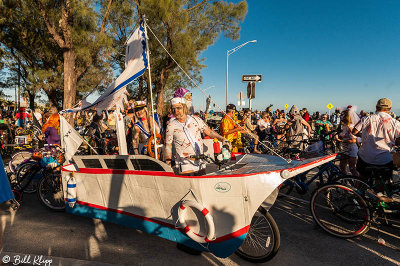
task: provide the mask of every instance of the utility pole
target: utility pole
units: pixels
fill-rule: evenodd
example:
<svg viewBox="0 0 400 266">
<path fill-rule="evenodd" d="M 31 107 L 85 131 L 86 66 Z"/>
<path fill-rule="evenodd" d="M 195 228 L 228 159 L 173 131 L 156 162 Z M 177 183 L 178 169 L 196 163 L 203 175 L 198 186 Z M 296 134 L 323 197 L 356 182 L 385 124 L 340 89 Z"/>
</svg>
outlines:
<svg viewBox="0 0 400 266">
<path fill-rule="evenodd" d="M 20 63 L 18 63 L 18 81 L 17 79 L 18 85 L 18 110 L 17 108 L 18 112 L 20 108 Z"/>
</svg>

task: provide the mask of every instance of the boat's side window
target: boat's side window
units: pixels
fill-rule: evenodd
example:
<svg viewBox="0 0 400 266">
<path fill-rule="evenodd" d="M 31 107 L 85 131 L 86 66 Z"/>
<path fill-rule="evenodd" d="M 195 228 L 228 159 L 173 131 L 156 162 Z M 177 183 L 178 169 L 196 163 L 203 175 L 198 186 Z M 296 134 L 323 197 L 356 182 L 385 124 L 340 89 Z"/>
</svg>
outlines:
<svg viewBox="0 0 400 266">
<path fill-rule="evenodd" d="M 153 161 L 148 159 L 131 159 L 132 164 L 135 170 L 142 171 L 165 171 L 163 167 L 156 162 Z"/>
<path fill-rule="evenodd" d="M 82 161 L 84 164 L 86 168 L 103 168 L 99 160 L 100 159 L 82 159 Z"/>
<path fill-rule="evenodd" d="M 111 169 L 115 169 L 128 170 L 128 167 L 125 160 L 123 159 L 104 159 L 105 165 L 106 163 L 107 168 Z"/>
</svg>

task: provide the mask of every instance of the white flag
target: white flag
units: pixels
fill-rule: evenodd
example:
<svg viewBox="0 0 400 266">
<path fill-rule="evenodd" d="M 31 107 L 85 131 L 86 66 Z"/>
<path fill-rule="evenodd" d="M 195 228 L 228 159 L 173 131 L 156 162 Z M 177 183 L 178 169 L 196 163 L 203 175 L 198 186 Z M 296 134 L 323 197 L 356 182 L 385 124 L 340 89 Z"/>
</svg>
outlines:
<svg viewBox="0 0 400 266">
<path fill-rule="evenodd" d="M 64 117 L 60 115 L 60 127 L 61 145 L 65 152 L 64 156 L 67 163 L 71 159 L 78 149 L 82 143 L 83 141 L 78 132 L 68 123 Z"/>
<path fill-rule="evenodd" d="M 96 107 L 99 114 L 105 109 L 109 109 L 116 105 L 118 107 L 123 106 L 122 102 L 126 85 L 127 85 L 143 74 L 147 68 L 148 64 L 148 60 L 146 52 L 146 42 L 143 24 L 141 23 L 139 27 L 128 40 L 126 52 L 126 68 L 121 74 L 107 89 L 93 104 L 85 104 L 80 107 L 62 111 L 62 113 L 73 112 Z"/>
</svg>

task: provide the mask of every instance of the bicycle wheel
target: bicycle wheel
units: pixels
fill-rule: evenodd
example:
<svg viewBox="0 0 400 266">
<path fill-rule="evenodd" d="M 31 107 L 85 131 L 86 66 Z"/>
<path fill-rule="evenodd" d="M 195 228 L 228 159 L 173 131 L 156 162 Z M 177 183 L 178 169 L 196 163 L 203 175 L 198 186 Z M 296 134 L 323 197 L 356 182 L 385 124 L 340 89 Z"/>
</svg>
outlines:
<svg viewBox="0 0 400 266">
<path fill-rule="evenodd" d="M 52 173 L 46 172 L 45 174 L 39 181 L 37 193 L 40 202 L 46 207 L 54 211 L 64 211 L 66 206 L 65 205 L 62 186 L 61 174 Z"/>
<path fill-rule="evenodd" d="M 348 187 L 341 185 L 330 184 L 317 189 L 313 195 L 310 202 L 310 208 L 314 221 L 325 231 L 337 237 L 344 238 L 352 238 L 366 233 L 370 227 L 370 212 L 364 199 L 355 191 Z"/>
<path fill-rule="evenodd" d="M 252 219 L 248 233 L 246 237 L 240 248 L 235 252 L 238 256 L 248 261 L 258 263 L 265 262 L 273 258 L 277 253 L 279 249 L 280 245 L 280 235 L 278 227 L 275 221 L 271 215 L 267 210 L 260 206 L 255 214 Z"/>
<path fill-rule="evenodd" d="M 336 182 L 339 184 L 346 186 L 351 188 L 360 194 L 367 190 L 371 188 L 367 183 L 360 179 L 356 177 L 351 176 L 347 176 L 345 177 L 339 178 Z"/>
<path fill-rule="evenodd" d="M 23 162 L 30 159 L 32 156 L 32 152 L 28 151 L 20 151 L 12 155 L 11 159 L 9 163 L 9 168 L 11 172 L 15 174 L 18 166 L 19 165 Z"/>
<path fill-rule="evenodd" d="M 19 166 L 16 171 L 16 175 L 15 173 L 16 178 L 15 179 L 17 183 L 17 188 L 25 193 L 31 194 L 32 193 L 36 193 L 38 180 L 40 179 L 42 172 L 40 171 L 42 170 L 37 168 L 37 162 L 33 161 L 27 161 Z"/>
</svg>

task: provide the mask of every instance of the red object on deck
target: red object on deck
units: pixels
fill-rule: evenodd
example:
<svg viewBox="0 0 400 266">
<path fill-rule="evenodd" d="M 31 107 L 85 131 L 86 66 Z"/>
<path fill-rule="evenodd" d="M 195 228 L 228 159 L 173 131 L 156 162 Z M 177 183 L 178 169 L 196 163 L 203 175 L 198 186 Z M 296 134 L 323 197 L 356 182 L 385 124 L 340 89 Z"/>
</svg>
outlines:
<svg viewBox="0 0 400 266">
<path fill-rule="evenodd" d="M 219 142 L 214 142 L 213 145 L 214 150 L 214 154 L 218 154 L 221 153 L 221 148 Z"/>
</svg>

